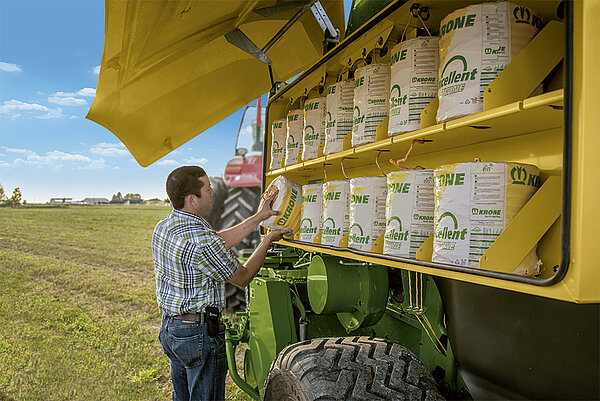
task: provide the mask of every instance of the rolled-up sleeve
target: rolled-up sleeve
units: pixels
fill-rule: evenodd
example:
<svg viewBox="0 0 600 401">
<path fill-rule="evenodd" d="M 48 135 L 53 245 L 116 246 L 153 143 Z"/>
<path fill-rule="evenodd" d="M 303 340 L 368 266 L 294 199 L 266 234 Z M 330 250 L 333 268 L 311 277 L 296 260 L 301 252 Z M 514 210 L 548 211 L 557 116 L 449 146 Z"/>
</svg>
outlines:
<svg viewBox="0 0 600 401">
<path fill-rule="evenodd" d="M 227 248 L 223 239 L 215 233 L 208 237 L 203 243 L 194 245 L 196 248 L 194 254 L 195 266 L 203 273 L 215 280 L 222 281 L 228 281 L 233 275 L 239 266 L 239 262 L 233 252 Z"/>
</svg>

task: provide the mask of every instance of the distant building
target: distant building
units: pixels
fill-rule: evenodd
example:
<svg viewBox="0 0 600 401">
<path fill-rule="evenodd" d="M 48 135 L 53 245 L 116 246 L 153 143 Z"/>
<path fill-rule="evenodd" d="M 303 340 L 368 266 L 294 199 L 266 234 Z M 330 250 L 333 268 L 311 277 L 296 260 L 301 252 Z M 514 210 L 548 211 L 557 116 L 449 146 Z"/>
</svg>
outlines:
<svg viewBox="0 0 600 401">
<path fill-rule="evenodd" d="M 160 199 L 156 198 L 155 198 L 144 201 L 145 206 L 146 205 L 159 206 L 165 205 L 164 201 Z"/>
<path fill-rule="evenodd" d="M 52 204 L 69 204 L 72 202 L 72 198 L 62 197 L 64 198 L 51 198 L 49 203 Z"/>
<path fill-rule="evenodd" d="M 109 204 L 109 200 L 105 198 L 86 198 L 82 200 L 81 203 L 85 205 L 105 205 Z"/>
</svg>

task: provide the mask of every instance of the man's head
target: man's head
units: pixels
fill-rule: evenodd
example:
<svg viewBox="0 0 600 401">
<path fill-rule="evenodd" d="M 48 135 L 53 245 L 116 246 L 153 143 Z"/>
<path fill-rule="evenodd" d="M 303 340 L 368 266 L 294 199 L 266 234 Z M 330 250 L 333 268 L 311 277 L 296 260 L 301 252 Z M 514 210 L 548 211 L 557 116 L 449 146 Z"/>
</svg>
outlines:
<svg viewBox="0 0 600 401">
<path fill-rule="evenodd" d="M 205 172 L 201 167 L 195 166 L 184 166 L 176 169 L 169 174 L 166 184 L 166 190 L 169 198 L 174 208 L 186 211 L 202 216 L 209 212 L 212 206 L 212 196 L 214 192 L 210 185 L 210 182 Z"/>
</svg>

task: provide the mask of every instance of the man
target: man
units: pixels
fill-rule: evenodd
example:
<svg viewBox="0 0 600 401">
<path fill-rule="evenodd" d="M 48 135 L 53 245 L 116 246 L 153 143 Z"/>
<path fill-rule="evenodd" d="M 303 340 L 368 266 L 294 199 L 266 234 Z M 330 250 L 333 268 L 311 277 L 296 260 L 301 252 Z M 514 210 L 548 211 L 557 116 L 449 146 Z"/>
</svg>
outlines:
<svg viewBox="0 0 600 401">
<path fill-rule="evenodd" d="M 169 357 L 173 387 L 172 400 L 223 400 L 227 368 L 223 333 L 219 328 L 218 320 L 220 311 L 224 306 L 224 285 L 226 281 L 241 287 L 247 286 L 257 273 L 264 261 L 270 244 L 292 231 L 285 229 L 273 231 L 268 233 L 245 264 L 241 265 L 230 249 L 239 243 L 257 227 L 259 223 L 269 217 L 280 213 L 271 209 L 276 194 L 266 201 L 257 213 L 236 226 L 220 232 L 215 232 L 202 217 L 211 210 L 214 191 L 204 170 L 196 166 L 185 166 L 173 170 L 167 178 L 166 190 L 173 207 L 172 213 L 157 224 L 152 237 L 152 249 L 155 266 L 157 302 L 163 314 L 159 337 L 164 353 Z"/>
</svg>

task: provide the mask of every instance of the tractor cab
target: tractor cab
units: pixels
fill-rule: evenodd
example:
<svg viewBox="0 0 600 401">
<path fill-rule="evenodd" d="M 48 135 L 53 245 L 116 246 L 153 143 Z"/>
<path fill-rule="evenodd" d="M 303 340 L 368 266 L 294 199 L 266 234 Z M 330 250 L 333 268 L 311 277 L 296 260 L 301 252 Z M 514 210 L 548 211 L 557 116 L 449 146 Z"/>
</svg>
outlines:
<svg viewBox="0 0 600 401">
<path fill-rule="evenodd" d="M 244 114 L 239 127 L 235 150 L 235 156 L 227 164 L 224 171 L 223 178 L 226 185 L 232 187 L 261 187 L 262 183 L 263 147 L 265 108 L 261 107 L 261 103 L 259 98 L 257 105 L 250 105 L 246 107 Z"/>
</svg>

